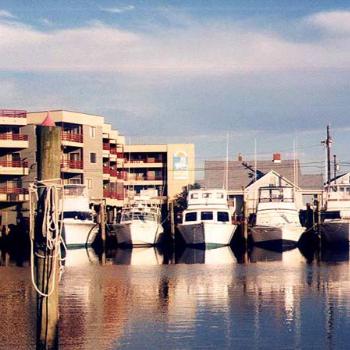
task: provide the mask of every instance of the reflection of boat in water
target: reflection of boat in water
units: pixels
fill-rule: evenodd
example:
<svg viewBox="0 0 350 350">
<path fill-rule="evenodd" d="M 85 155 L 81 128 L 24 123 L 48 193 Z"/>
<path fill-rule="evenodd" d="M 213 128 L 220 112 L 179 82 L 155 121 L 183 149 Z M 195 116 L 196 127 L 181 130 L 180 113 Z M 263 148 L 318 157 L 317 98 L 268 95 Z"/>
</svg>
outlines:
<svg viewBox="0 0 350 350">
<path fill-rule="evenodd" d="M 284 186 L 262 187 L 259 190 L 259 202 L 257 207 L 256 222 L 249 230 L 250 236 L 255 244 L 262 245 L 274 245 L 282 247 L 288 245 L 296 245 L 298 242 L 304 230 L 299 221 L 299 214 L 294 201 L 294 190 L 292 187 Z"/>
<path fill-rule="evenodd" d="M 228 206 L 227 195 L 226 191 L 219 189 L 211 190 L 195 190 L 189 191 L 188 198 L 188 207 L 183 213 L 183 217 L 182 224 L 177 225 L 184 242 L 188 245 L 197 245 L 216 246 L 229 245 L 232 239 L 237 226 L 232 223 L 232 217 L 235 209 Z"/>
<path fill-rule="evenodd" d="M 236 262 L 232 249 L 228 246 L 223 246 L 225 247 L 221 247 L 213 249 L 201 249 L 190 247 L 185 247 L 176 259 L 176 264 L 209 264 L 213 265 L 226 264 L 231 264 Z"/>
<path fill-rule="evenodd" d="M 320 226 L 321 236 L 324 241 L 330 244 L 348 244 L 350 237 L 350 185 L 348 184 L 337 183 L 327 186 L 326 191 L 326 209 L 324 214 L 325 218 Z"/>
<path fill-rule="evenodd" d="M 62 258 L 64 258 L 64 265 L 67 267 L 75 267 L 86 266 L 92 264 L 99 264 L 99 260 L 98 256 L 95 251 L 92 247 L 85 247 L 87 248 L 82 248 L 70 249 L 66 251 L 66 255 Z"/>
<path fill-rule="evenodd" d="M 64 185 L 63 217 L 65 243 L 67 247 L 90 245 L 94 242 L 98 231 L 98 226 L 93 219 L 93 213 L 89 206 L 89 197 L 85 185 L 71 184 L 67 185 Z"/>
<path fill-rule="evenodd" d="M 122 209 L 120 223 L 109 225 L 109 230 L 111 231 L 111 235 L 115 235 L 119 245 L 128 245 L 132 246 L 139 245 L 155 245 L 159 243 L 162 237 L 163 231 L 163 227 L 161 221 L 161 204 L 159 199 L 157 196 L 157 190 L 149 190 L 141 191 L 141 194 L 136 196 L 127 202 Z"/>
<path fill-rule="evenodd" d="M 305 262 L 305 258 L 297 247 L 292 249 L 282 251 L 266 249 L 257 246 L 253 246 L 249 254 L 249 258 L 250 262 L 254 263 L 261 262 L 268 262 L 277 261 L 285 263 L 292 265 L 296 263 Z"/>
<path fill-rule="evenodd" d="M 135 248 L 130 248 L 126 249 L 122 248 L 118 248 L 112 251 L 107 254 L 107 259 L 110 263 L 120 265 L 118 264 L 125 265 L 138 265 L 142 266 L 151 265 L 160 265 L 164 263 L 163 257 L 159 250 L 155 247 L 139 247 Z"/>
</svg>

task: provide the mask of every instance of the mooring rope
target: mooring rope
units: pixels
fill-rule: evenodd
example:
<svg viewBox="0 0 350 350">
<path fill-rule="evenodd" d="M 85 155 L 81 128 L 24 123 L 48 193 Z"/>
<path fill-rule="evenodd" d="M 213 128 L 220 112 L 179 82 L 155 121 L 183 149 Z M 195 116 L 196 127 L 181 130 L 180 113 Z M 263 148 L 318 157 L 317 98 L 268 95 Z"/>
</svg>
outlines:
<svg viewBox="0 0 350 350">
<path fill-rule="evenodd" d="M 59 279 L 61 278 L 63 271 L 62 258 L 61 245 L 66 251 L 66 246 L 62 237 L 63 225 L 63 205 L 64 195 L 63 186 L 57 183 L 61 179 L 49 179 L 51 180 L 39 181 L 30 185 L 29 190 L 30 198 L 29 202 L 30 218 L 30 233 L 31 251 L 30 255 L 31 271 L 31 277 L 34 288 L 38 294 L 44 297 L 48 297 L 54 292 L 56 280 L 56 273 L 57 263 L 59 263 Z M 41 291 L 35 280 L 34 263 L 35 257 L 42 259 L 51 259 L 53 276 L 52 278 L 51 289 L 48 291 Z M 46 252 L 43 256 L 36 251 L 35 240 L 35 221 L 37 205 L 39 199 L 38 190 L 43 189 L 43 196 L 45 196 L 43 212 L 43 217 L 41 229 L 42 236 L 47 239 L 42 249 Z"/>
</svg>

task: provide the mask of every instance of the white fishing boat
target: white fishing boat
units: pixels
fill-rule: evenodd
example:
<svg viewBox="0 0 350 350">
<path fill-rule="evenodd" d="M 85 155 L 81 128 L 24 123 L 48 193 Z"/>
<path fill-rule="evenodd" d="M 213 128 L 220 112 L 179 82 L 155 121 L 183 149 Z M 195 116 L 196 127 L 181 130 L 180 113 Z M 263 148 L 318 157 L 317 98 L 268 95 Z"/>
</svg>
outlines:
<svg viewBox="0 0 350 350">
<path fill-rule="evenodd" d="M 330 244 L 337 244 L 348 243 L 350 239 L 350 184 L 338 183 L 340 184 L 334 183 L 326 187 L 325 196 L 325 204 L 324 219 L 320 226 L 321 235 L 323 240 Z"/>
<path fill-rule="evenodd" d="M 271 186 L 269 187 L 261 187 L 259 190 L 259 198 L 257 208 L 255 224 L 249 229 L 249 233 L 252 240 L 255 244 L 271 244 L 284 246 L 289 245 L 296 245 L 305 229 L 301 226 L 299 218 L 299 212 L 295 204 L 294 191 L 294 187 L 284 186 Z"/>
<path fill-rule="evenodd" d="M 69 248 L 87 245 L 91 245 L 95 239 L 98 232 L 98 226 L 93 219 L 93 212 L 89 205 L 89 197 L 85 185 L 75 184 L 64 185 L 63 216 L 63 232 L 65 244 Z"/>
<path fill-rule="evenodd" d="M 110 225 L 109 229 L 116 237 L 118 245 L 140 246 L 155 245 L 161 241 L 164 230 L 161 221 L 161 201 L 158 196 L 157 190 L 149 189 L 141 191 L 139 195 L 135 195 L 132 199 L 128 199 L 126 204 L 123 207 L 121 213 L 120 223 Z"/>
<path fill-rule="evenodd" d="M 230 244 L 237 226 L 238 225 L 232 223 L 234 212 L 234 206 L 229 207 L 226 190 L 219 189 L 212 189 L 208 190 L 200 189 L 189 191 L 187 202 L 188 208 L 183 212 L 182 219 L 182 223 L 177 226 L 181 236 L 186 245 L 224 246 Z"/>
</svg>

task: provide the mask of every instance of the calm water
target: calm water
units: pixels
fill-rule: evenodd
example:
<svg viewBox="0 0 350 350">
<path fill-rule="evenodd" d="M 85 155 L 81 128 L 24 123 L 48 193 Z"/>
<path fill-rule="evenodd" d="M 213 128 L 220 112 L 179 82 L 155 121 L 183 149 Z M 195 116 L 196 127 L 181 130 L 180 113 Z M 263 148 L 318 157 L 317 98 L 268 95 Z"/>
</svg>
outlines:
<svg viewBox="0 0 350 350">
<path fill-rule="evenodd" d="M 297 349 L 345 349 L 350 347 L 350 277 L 349 252 L 324 252 L 308 263 L 298 249 L 280 253 L 255 248 L 249 255 L 237 257 L 229 247 L 203 251 L 192 249 L 165 257 L 160 251 L 152 248 L 141 248 L 130 250 L 116 250 L 99 259 L 93 251 L 77 250 L 69 252 L 65 271 L 60 286 L 60 308 L 59 341 L 60 349 L 217 349 L 227 348 L 248 349 Z M 6 254 L 2 254 L 0 272 L 0 349 L 35 349 L 35 295 L 31 286 L 28 262 L 23 262 L 20 267 Z"/>
</svg>

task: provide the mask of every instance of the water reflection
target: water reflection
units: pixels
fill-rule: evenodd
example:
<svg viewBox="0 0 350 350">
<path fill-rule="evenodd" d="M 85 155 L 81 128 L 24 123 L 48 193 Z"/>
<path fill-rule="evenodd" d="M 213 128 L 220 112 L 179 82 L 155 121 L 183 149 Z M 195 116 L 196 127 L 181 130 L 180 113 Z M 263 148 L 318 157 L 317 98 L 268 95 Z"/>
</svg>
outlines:
<svg viewBox="0 0 350 350">
<path fill-rule="evenodd" d="M 141 266 L 156 265 L 160 265 L 165 263 L 164 255 L 162 253 L 157 247 L 138 247 L 136 248 L 119 248 L 107 251 L 106 259 L 107 259 L 106 263 L 120 265 L 137 265 Z"/>
<path fill-rule="evenodd" d="M 69 249 L 65 251 L 64 252 L 63 258 L 64 258 L 63 262 L 64 266 L 69 267 L 76 267 L 87 266 L 91 264 L 98 264 L 99 262 L 99 257 L 94 249 L 90 247 L 85 248 Z"/>
<path fill-rule="evenodd" d="M 99 264 L 99 256 L 92 250 L 68 250 L 65 272 L 60 285 L 59 349 L 173 348 L 277 348 L 311 348 L 347 348 L 350 338 L 348 331 L 350 324 L 350 275 L 349 250 L 344 252 L 321 250 L 318 258 L 309 263 L 299 249 L 282 252 L 271 251 L 256 247 L 251 250 L 246 264 L 238 264 L 238 258 L 229 247 L 208 250 L 188 249 L 176 252 L 150 248 L 118 249 L 106 252 L 106 265 Z M 26 265 L 20 268 L 11 263 L 5 268 L 0 268 L 0 348 L 33 348 L 35 344 L 35 297 L 30 282 L 29 270 Z"/>
<path fill-rule="evenodd" d="M 189 247 L 186 247 L 180 250 L 179 248 L 176 252 L 175 261 L 176 264 L 228 264 L 235 263 L 236 261 L 234 254 L 232 250 L 229 246 L 222 247 L 213 249 L 201 249 Z"/>
</svg>

